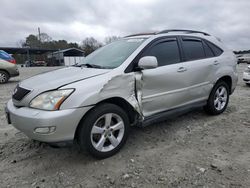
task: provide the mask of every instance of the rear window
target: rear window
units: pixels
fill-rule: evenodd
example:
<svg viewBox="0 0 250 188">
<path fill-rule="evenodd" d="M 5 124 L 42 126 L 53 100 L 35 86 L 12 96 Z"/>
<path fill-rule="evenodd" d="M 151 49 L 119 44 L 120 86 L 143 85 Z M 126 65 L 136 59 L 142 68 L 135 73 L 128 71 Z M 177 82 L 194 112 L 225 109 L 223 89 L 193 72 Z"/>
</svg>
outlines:
<svg viewBox="0 0 250 188">
<path fill-rule="evenodd" d="M 4 60 L 12 60 L 13 59 L 11 55 L 10 55 L 4 51 L 0 50 L 0 58 Z"/>
</svg>

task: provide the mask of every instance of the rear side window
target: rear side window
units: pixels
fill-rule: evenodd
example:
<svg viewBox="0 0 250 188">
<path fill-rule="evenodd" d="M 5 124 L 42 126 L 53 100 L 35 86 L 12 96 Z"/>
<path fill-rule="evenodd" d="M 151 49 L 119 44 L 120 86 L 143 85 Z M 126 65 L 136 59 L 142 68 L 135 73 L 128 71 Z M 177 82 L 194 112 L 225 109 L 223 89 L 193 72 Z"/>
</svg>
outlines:
<svg viewBox="0 0 250 188">
<path fill-rule="evenodd" d="M 180 57 L 178 45 L 176 40 L 172 39 L 174 40 L 161 41 L 163 42 L 158 43 L 152 47 L 147 50 L 143 55 L 144 56 L 154 56 L 156 57 L 158 62 L 158 66 L 163 66 L 178 63 L 180 62 Z"/>
<path fill-rule="evenodd" d="M 12 60 L 13 59 L 12 56 L 11 56 L 7 53 L 1 50 L 0 51 L 0 58 L 4 60 Z"/>
<path fill-rule="evenodd" d="M 206 58 L 206 57 L 202 42 L 201 40 L 191 39 L 186 39 L 184 38 L 182 42 L 183 49 L 185 58 L 187 61 L 194 60 L 196 60 Z"/>
<path fill-rule="evenodd" d="M 206 41 L 206 42 L 208 45 L 212 50 L 215 56 L 218 56 L 222 54 L 223 52 L 223 50 L 218 47 L 210 42 Z"/>
<path fill-rule="evenodd" d="M 214 57 L 215 56 L 212 50 L 204 40 L 203 44 L 205 52 L 207 58 Z"/>
</svg>

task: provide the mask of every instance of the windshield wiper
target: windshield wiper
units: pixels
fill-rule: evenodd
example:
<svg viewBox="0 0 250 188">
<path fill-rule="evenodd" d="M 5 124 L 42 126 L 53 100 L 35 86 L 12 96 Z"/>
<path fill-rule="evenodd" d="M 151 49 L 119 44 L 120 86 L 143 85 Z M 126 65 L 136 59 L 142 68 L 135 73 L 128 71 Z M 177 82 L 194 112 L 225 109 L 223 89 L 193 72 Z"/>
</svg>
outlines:
<svg viewBox="0 0 250 188">
<path fill-rule="evenodd" d="M 85 63 L 87 64 L 82 64 L 82 65 L 87 67 L 90 68 L 103 68 L 103 67 L 99 65 L 91 64 Z"/>
<path fill-rule="evenodd" d="M 86 63 L 87 64 L 76 64 L 75 66 L 79 67 L 83 67 L 84 66 L 88 68 L 94 68 L 103 69 L 107 69 L 107 67 L 102 66 L 94 64 L 90 64 Z"/>
</svg>

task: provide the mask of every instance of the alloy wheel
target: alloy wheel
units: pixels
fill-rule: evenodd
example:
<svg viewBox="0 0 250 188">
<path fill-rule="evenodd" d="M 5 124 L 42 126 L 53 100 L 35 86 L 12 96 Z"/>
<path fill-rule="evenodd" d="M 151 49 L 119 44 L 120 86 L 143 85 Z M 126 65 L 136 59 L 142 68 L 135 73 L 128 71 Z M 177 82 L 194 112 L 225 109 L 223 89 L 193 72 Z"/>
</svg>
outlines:
<svg viewBox="0 0 250 188">
<path fill-rule="evenodd" d="M 216 90 L 215 95 L 214 101 L 214 105 L 216 109 L 216 110 L 220 111 L 221 110 L 226 106 L 228 96 L 227 91 L 227 89 L 223 86 L 221 86 Z"/>
<path fill-rule="evenodd" d="M 94 148 L 99 151 L 102 152 L 106 152 L 110 151 L 114 149 L 119 145 L 123 138 L 124 134 L 125 127 L 122 118 L 118 115 L 114 113 L 107 113 L 98 118 L 94 124 L 91 131 L 91 142 Z"/>
<path fill-rule="evenodd" d="M 0 73 L 0 83 L 5 83 L 7 81 L 7 77 L 6 74 L 5 74 L 1 72 Z"/>
</svg>

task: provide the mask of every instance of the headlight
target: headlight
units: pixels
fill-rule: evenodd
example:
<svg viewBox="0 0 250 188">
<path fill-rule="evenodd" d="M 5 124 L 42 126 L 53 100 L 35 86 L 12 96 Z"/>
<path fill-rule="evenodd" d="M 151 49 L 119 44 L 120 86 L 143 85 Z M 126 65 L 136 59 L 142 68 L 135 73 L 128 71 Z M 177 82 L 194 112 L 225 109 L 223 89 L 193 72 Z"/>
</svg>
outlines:
<svg viewBox="0 0 250 188">
<path fill-rule="evenodd" d="M 74 90 L 75 89 L 64 89 L 66 90 L 61 90 L 49 91 L 41 94 L 34 98 L 30 103 L 30 107 L 39 109 L 48 110 L 58 110 L 63 102 Z"/>
</svg>

